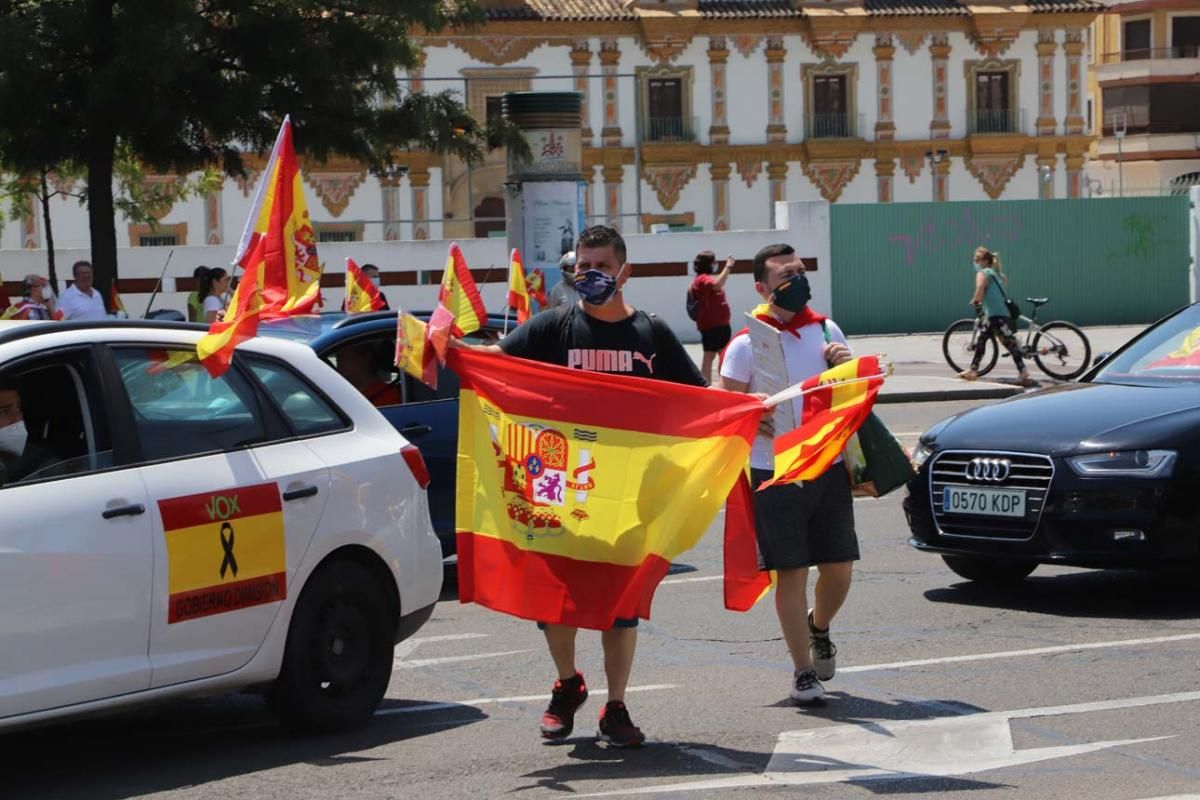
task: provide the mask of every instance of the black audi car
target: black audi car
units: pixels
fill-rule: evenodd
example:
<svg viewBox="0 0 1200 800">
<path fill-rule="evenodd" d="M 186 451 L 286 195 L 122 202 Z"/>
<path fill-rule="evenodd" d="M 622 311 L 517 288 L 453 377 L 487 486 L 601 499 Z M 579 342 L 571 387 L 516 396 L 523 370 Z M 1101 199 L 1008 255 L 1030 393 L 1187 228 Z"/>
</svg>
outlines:
<svg viewBox="0 0 1200 800">
<path fill-rule="evenodd" d="M 1200 303 L 1162 319 L 1091 369 L 1079 381 L 973 409 L 939 422 L 923 434 L 914 454 L 917 471 L 903 504 L 911 533 L 910 544 L 919 550 L 940 554 L 954 573 L 975 581 L 998 583 L 1022 580 L 1041 563 L 1104 568 L 1151 567 L 1200 557 Z"/>
</svg>

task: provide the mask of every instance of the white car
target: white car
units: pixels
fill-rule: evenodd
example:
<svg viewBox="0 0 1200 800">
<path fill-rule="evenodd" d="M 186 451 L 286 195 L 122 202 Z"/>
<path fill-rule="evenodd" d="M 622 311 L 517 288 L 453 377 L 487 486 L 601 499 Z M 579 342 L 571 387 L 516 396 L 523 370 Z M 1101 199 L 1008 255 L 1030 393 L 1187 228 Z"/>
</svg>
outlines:
<svg viewBox="0 0 1200 800">
<path fill-rule="evenodd" d="M 306 346 L 278 339 L 253 339 L 240 345 L 230 371 L 214 380 L 195 357 L 198 328 L 167 323 L 0 323 L 0 729 L 171 698 L 262 688 L 281 721 L 297 730 L 331 730 L 363 724 L 377 708 L 390 681 L 394 644 L 413 634 L 429 617 L 442 589 L 441 548 L 431 526 L 425 489 L 429 478 L 420 454 L 356 390 Z"/>
</svg>

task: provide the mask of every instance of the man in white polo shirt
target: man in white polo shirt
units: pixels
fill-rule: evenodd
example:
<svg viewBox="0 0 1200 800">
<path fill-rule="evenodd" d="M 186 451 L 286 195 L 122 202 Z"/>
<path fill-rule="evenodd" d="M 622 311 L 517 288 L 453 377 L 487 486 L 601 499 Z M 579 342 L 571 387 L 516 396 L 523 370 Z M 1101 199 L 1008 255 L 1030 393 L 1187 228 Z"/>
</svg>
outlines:
<svg viewBox="0 0 1200 800">
<path fill-rule="evenodd" d="M 790 696 L 799 705 L 822 703 L 825 691 L 821 681 L 833 678 L 836 666 L 836 648 L 830 639 L 829 626 L 848 595 L 853 562 L 859 558 L 851 488 L 847 471 L 839 458 L 820 478 L 800 484 L 782 484 L 754 493 L 753 505 L 760 569 L 777 571 L 776 610 L 795 668 Z M 756 318 L 780 331 L 789 382 L 800 382 L 852 357 L 846 338 L 837 325 L 808 307 L 811 293 L 801 260 L 789 244 L 774 244 L 761 249 L 752 263 L 756 289 L 765 302 L 752 312 Z M 720 370 L 722 388 L 730 391 L 756 392 L 751 338 L 743 331 L 728 344 Z M 774 457 L 773 437 L 760 432 L 751 452 L 751 482 L 754 489 L 773 475 Z M 812 565 L 820 570 L 811 614 L 807 605 L 807 576 Z M 796 400 L 795 418 L 802 418 L 802 400 Z"/>
<path fill-rule="evenodd" d="M 108 315 L 102 296 L 93 286 L 93 267 L 88 261 L 76 261 L 72 268 L 74 283 L 62 293 L 58 304 L 65 320 L 92 320 L 105 319 Z"/>
</svg>

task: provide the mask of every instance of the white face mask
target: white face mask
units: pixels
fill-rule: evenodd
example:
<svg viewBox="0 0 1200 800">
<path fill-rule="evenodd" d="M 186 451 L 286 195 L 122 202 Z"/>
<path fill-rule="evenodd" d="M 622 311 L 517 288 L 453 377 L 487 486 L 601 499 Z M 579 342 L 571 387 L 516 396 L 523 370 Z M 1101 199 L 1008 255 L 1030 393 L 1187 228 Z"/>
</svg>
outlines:
<svg viewBox="0 0 1200 800">
<path fill-rule="evenodd" d="M 0 452 L 8 453 L 19 456 L 24 452 L 27 438 L 27 431 L 23 421 L 18 421 L 0 429 Z"/>
</svg>

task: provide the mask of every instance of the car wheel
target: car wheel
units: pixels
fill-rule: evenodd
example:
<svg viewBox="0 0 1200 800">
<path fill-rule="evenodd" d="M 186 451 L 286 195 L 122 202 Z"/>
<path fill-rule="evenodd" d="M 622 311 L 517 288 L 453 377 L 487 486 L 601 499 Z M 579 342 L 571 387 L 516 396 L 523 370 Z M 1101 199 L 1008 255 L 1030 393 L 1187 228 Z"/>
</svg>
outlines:
<svg viewBox="0 0 1200 800">
<path fill-rule="evenodd" d="M 396 611 L 376 576 L 360 564 L 348 561 L 337 561 L 322 567 L 310 578 L 295 607 L 287 639 L 281 673 L 268 697 L 273 710 L 287 728 L 302 732 L 327 732 L 358 727 L 368 722 L 385 693 L 391 676 Z"/>
<path fill-rule="evenodd" d="M 1018 583 L 1030 575 L 1037 568 L 1037 562 L 1028 560 L 998 559 L 953 555 L 943 555 L 942 557 L 947 566 L 958 575 L 969 580 L 988 585 L 1001 585 Z"/>
</svg>

